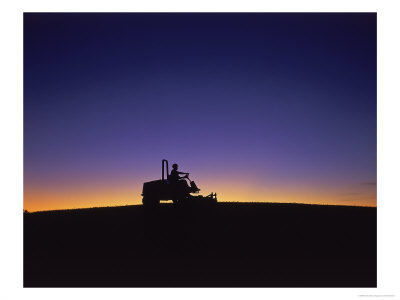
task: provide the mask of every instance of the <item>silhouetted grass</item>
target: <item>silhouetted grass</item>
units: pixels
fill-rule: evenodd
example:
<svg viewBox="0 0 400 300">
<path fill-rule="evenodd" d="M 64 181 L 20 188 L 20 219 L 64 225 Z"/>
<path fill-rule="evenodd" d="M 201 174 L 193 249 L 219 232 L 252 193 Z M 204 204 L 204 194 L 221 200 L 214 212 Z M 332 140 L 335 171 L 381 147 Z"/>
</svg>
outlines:
<svg viewBox="0 0 400 300">
<path fill-rule="evenodd" d="M 367 207 L 274 203 L 238 203 L 222 202 L 213 207 L 192 206 L 186 207 L 176 207 L 171 204 L 163 204 L 158 209 L 150 210 L 140 205 L 116 207 L 47 211 L 24 214 L 24 286 L 85 286 L 89 287 L 182 286 L 305 287 L 376 287 L 376 208 Z"/>
</svg>

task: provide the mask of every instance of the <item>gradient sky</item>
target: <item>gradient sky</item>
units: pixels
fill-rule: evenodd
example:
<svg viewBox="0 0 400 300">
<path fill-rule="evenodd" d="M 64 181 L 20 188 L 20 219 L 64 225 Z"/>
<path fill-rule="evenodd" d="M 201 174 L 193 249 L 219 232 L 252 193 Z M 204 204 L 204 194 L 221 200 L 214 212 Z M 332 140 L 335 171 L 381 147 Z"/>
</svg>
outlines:
<svg viewBox="0 0 400 300">
<path fill-rule="evenodd" d="M 161 178 L 161 160 L 165 158 L 189 172 L 204 194 L 217 191 L 219 201 L 269 201 L 376 206 L 376 13 L 314 14 L 287 13 L 277 14 L 152 14 L 24 13 L 24 208 L 30 211 L 54 209 L 133 204 L 140 203 L 142 183 Z"/>
</svg>

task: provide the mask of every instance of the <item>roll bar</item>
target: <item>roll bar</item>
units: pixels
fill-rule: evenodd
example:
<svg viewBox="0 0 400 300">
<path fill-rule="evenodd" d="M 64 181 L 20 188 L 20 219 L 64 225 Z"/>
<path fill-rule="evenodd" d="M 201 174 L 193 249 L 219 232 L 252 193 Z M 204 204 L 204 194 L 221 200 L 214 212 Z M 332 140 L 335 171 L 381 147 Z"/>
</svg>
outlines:
<svg viewBox="0 0 400 300">
<path fill-rule="evenodd" d="M 163 159 L 162 162 L 162 180 L 168 179 L 169 174 L 169 170 L 168 161 L 165 159 Z M 166 179 L 164 176 L 164 165 L 166 165 Z"/>
</svg>

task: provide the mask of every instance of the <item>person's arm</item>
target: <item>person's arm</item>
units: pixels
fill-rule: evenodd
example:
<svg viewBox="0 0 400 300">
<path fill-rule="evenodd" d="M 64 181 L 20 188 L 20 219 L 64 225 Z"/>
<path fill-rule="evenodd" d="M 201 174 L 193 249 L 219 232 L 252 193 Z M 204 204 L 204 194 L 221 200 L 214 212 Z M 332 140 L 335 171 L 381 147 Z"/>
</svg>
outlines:
<svg viewBox="0 0 400 300">
<path fill-rule="evenodd" d="M 178 178 L 182 179 L 188 178 L 189 173 L 181 172 L 178 171 L 178 174 L 185 174 L 185 176 L 182 176 Z"/>
</svg>

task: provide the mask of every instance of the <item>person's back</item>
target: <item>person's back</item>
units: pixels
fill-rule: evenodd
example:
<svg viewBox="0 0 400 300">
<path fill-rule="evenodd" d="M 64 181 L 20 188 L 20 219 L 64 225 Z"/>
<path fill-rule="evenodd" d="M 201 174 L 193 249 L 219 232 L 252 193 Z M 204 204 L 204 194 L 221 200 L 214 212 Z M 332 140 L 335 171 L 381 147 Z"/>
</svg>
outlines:
<svg viewBox="0 0 400 300">
<path fill-rule="evenodd" d="M 169 181 L 173 183 L 175 183 L 180 179 L 178 171 L 176 169 L 172 169 L 170 174 L 169 177 Z"/>
</svg>

